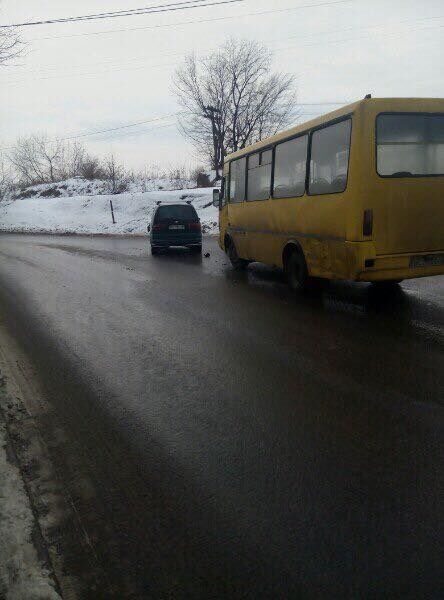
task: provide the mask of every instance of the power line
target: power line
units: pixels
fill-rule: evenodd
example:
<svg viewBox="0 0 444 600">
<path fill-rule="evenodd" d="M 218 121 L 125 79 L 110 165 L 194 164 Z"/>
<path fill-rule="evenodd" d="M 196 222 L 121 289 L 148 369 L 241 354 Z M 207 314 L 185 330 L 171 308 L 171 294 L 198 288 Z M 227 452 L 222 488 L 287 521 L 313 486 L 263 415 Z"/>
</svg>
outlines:
<svg viewBox="0 0 444 600">
<path fill-rule="evenodd" d="M 25 84 L 29 82 L 35 81 L 61 79 L 80 77 L 111 74 L 118 72 L 129 72 L 147 69 L 147 66 L 152 69 L 157 68 L 177 66 L 177 63 L 166 63 L 161 64 L 149 65 L 144 64 L 137 67 L 131 67 L 111 68 L 105 71 L 94 71 L 78 73 L 73 73 L 62 75 L 53 75 L 31 78 L 26 78 L 18 80 L 14 80 L 3 86 L 5 89 L 16 86 L 21 87 L 24 86 L 19 84 Z M 111 63 L 109 67 L 113 67 Z"/>
<path fill-rule="evenodd" d="M 174 67 L 178 63 L 167 63 L 151 65 L 144 63 L 139 66 L 133 67 L 129 66 L 118 68 L 113 68 L 113 64 L 129 62 L 137 62 L 137 60 L 131 59 L 126 61 L 109 61 L 106 63 L 97 63 L 107 65 L 111 68 L 107 70 L 71 73 L 60 75 L 56 74 L 39 77 L 6 80 L 5 88 L 18 86 L 23 87 L 19 84 L 25 84 L 32 81 L 39 81 L 80 77 L 111 74 L 118 72 L 129 72 L 143 70 L 150 68 Z M 283 47 L 275 48 L 274 52 L 298 50 L 315 45 L 325 45 L 346 43 L 352 41 L 373 39 L 368 35 L 365 37 L 350 38 L 342 39 L 316 41 Z M 382 32 L 376 34 L 383 34 L 390 39 L 402 37 L 403 35 L 433 29 L 443 29 L 444 25 L 433 26 L 420 28 L 412 28 L 402 31 L 390 33 Z M 181 51 L 180 53 L 173 53 L 165 54 L 165 56 L 184 55 Z M 287 39 L 293 39 L 293 35 L 291 38 L 284 38 L 275 41 L 284 41 Z M 361 28 L 365 30 L 370 28 Z"/>
<path fill-rule="evenodd" d="M 104 35 L 115 33 L 136 31 L 163 28 L 167 28 L 202 23 L 218 22 L 223 21 L 254 16 L 259 16 L 285 12 L 290 12 L 310 8 L 329 6 L 354 2 L 356 0 L 337 0 L 326 2 L 328 1 L 280 9 L 274 9 L 241 14 L 239 15 L 230 15 L 222 17 L 209 18 L 205 19 L 198 19 L 180 22 L 163 24 L 148 26 L 141 26 L 129 28 L 113 29 L 101 31 L 55 36 L 49 36 L 41 38 L 31 38 L 30 41 L 40 41 L 58 39 L 66 39 L 76 37 L 82 37 Z"/>
<path fill-rule="evenodd" d="M 93 15 L 88 15 L 55 19 L 10 24 L 6 25 L 0 25 L 0 28 L 7 28 L 33 26 L 53 24 L 69 23 L 92 20 L 105 19 L 128 16 L 132 16 L 163 13 L 166 12 L 172 12 L 197 8 L 223 5 L 244 2 L 249 0 L 225 0 L 219 1 L 197 0 L 188 0 L 188 1 L 143 8 L 139 9 L 132 9 L 132 11 L 118 11 L 118 13 L 100 13 Z"/>
<path fill-rule="evenodd" d="M 112 128 L 109 128 L 101 130 L 88 132 L 70 136 L 63 137 L 58 139 L 65 141 L 65 140 L 78 139 L 95 135 L 117 131 L 134 127 L 158 121 L 175 116 L 177 116 L 181 112 L 176 112 L 164 116 L 128 124 Z"/>
<path fill-rule="evenodd" d="M 54 138 L 48 141 L 65 141 L 83 138 L 101 134 L 114 132 L 152 123 L 177 116 L 183 112 L 181 111 L 178 111 L 159 117 L 152 118 L 111 128 L 84 132 L 75 132 L 66 136 Z M 349 102 L 327 102 L 312 103 L 297 103 L 297 106 L 333 106 L 338 105 L 342 106 Z M 174 123 L 168 123 L 170 124 L 161 125 L 157 127 L 148 129 L 150 131 L 153 129 L 161 128 L 174 125 Z M 2 151 L 14 148 L 14 146 L 9 146 L 0 148 Z M 313 113 L 298 113 L 301 115 L 308 115 Z"/>
<path fill-rule="evenodd" d="M 81 132 L 70 134 L 67 136 L 54 138 L 48 141 L 64 141 L 84 138 L 89 137 L 96 135 L 113 132 L 130 128 L 155 122 L 163 120 L 181 114 L 181 111 L 177 111 L 163 116 L 127 124 L 116 127 L 103 129 L 101 130 L 85 132 Z M 14 146 L 9 146 L 0 148 L 0 150 L 8 150 L 14 148 Z"/>
<path fill-rule="evenodd" d="M 321 35 L 337 34 L 350 31 L 365 31 L 395 26 L 401 23 L 410 23 L 412 20 L 417 21 L 426 21 L 440 19 L 444 19 L 443 15 L 440 16 L 426 17 L 419 19 L 406 19 L 399 21 L 365 27 L 352 27 L 340 29 L 321 31 L 314 36 L 312 35 L 292 36 L 270 40 L 269 43 L 278 43 L 289 40 L 298 39 L 304 40 L 309 39 L 313 39 Z M 137 62 L 144 63 L 145 59 L 141 57 L 126 58 L 128 59 L 117 60 L 109 58 L 105 61 L 80 65 L 68 65 L 74 69 L 81 68 L 93 65 L 104 65 L 112 67 L 117 64 L 123 64 Z M 408 34 L 412 32 L 428 29 L 441 28 L 443 26 L 407 29 L 391 32 L 373 32 L 378 35 L 382 34 L 388 36 Z M 183 51 L 179 52 L 170 52 L 158 54 L 157 56 L 183 56 Z M 349 38 L 345 40 L 322 40 L 320 44 L 336 43 L 348 41 L 353 41 Z M 58 68 L 59 65 L 47 65 L 43 70 L 41 68 L 38 72 L 50 71 Z M 12 83 L 18 83 L 29 80 L 25 79 L 12 79 Z M 88 75 L 89 73 L 75 73 L 71 73 L 74 77 Z M 47 77 L 32 78 L 39 79 L 58 78 L 57 74 Z M 296 48 L 296 46 L 292 46 L 284 49 L 289 49 Z M 68 77 L 65 73 L 59 77 Z M 35 69 L 31 69 L 32 72 L 35 73 Z M 102 72 L 97 72 L 96 74 L 101 74 Z M 282 50 L 279 47 L 277 51 Z M 102 73 L 108 73 L 107 70 Z M 65 64 L 64 70 L 67 68 Z M 156 67 L 161 65 L 153 65 Z M 170 66 L 169 64 L 163 66 Z"/>
</svg>

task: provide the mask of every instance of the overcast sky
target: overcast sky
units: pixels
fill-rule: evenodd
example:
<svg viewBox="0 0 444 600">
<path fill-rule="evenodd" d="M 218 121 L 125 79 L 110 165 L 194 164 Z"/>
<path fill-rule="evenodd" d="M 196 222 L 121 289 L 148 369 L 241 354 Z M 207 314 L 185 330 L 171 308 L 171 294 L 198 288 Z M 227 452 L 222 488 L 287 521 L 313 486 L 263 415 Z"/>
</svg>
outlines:
<svg viewBox="0 0 444 600">
<path fill-rule="evenodd" d="M 203 55 L 233 36 L 261 41 L 274 51 L 274 69 L 296 74 L 302 121 L 336 108 L 315 103 L 351 102 L 371 92 L 375 96 L 397 96 L 444 97 L 444 4 L 441 0 L 245 0 L 243 2 L 156 15 L 137 16 L 79 23 L 47 25 L 23 28 L 23 36 L 27 43 L 26 54 L 17 64 L 0 70 L 0 146 L 9 147 L 18 136 L 45 131 L 50 137 L 74 135 L 152 119 L 165 119 L 117 132 L 86 137 L 83 141 L 91 152 L 103 155 L 113 152 L 129 166 L 138 169 L 149 163 L 163 167 L 186 163 L 190 165 L 199 162 L 194 151 L 178 132 L 173 113 L 178 110 L 171 92 L 171 76 L 185 55 L 193 51 Z M 5 24 L 164 4 L 169 0 L 0 0 L 0 23 Z"/>
</svg>

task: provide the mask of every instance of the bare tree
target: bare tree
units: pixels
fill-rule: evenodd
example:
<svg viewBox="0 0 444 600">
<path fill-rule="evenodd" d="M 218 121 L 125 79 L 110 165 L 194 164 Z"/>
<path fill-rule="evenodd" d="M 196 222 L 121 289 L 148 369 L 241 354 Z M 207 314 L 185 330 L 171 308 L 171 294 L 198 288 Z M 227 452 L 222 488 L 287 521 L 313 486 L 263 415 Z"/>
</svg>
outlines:
<svg viewBox="0 0 444 600">
<path fill-rule="evenodd" d="M 87 157 L 85 149 L 83 145 L 79 141 L 74 141 L 73 143 L 67 145 L 67 150 L 65 160 L 66 177 L 71 177 L 82 176 L 82 172 L 85 161 Z"/>
<path fill-rule="evenodd" d="M 9 158 L 23 182 L 29 184 L 48 182 L 55 182 L 61 179 L 64 173 L 66 151 L 66 147 L 61 140 L 50 141 L 46 135 L 33 135 L 26 138 L 19 138 L 11 152 Z"/>
<path fill-rule="evenodd" d="M 127 184 L 125 176 L 125 169 L 123 165 L 117 162 L 113 154 L 108 156 L 105 162 L 105 172 L 106 178 L 109 183 L 110 191 L 111 194 L 118 194 L 123 192 L 127 189 Z"/>
<path fill-rule="evenodd" d="M 4 199 L 13 186 L 13 175 L 6 161 L 4 156 L 0 153 L 0 202 Z"/>
<path fill-rule="evenodd" d="M 194 54 L 187 57 L 184 63 L 176 72 L 173 83 L 173 88 L 179 103 L 184 110 L 179 119 L 180 129 L 193 143 L 200 154 L 208 157 L 219 178 L 224 158 L 228 153 L 236 151 L 253 142 L 273 134 L 288 124 L 291 119 L 295 117 L 295 105 L 294 76 L 280 73 L 271 73 L 272 55 L 264 46 L 256 42 L 231 39 L 219 49 L 198 60 Z"/>
</svg>

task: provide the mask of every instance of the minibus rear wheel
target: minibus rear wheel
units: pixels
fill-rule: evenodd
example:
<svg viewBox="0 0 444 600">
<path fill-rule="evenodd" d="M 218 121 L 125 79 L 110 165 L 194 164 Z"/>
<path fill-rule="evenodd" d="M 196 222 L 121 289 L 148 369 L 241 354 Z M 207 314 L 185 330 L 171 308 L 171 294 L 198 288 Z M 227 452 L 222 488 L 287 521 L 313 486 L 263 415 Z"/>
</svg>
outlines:
<svg viewBox="0 0 444 600">
<path fill-rule="evenodd" d="M 227 252 L 231 263 L 234 269 L 239 270 L 245 269 L 250 262 L 246 260 L 239 257 L 234 243 L 230 238 L 227 245 Z"/>
<path fill-rule="evenodd" d="M 313 280 L 309 275 L 305 259 L 302 252 L 294 251 L 293 250 L 286 260 L 285 265 L 285 270 L 288 282 L 292 290 L 297 291 L 306 291 L 312 287 Z"/>
<path fill-rule="evenodd" d="M 384 280 L 376 281 L 372 282 L 373 287 L 384 290 L 396 289 L 398 286 L 403 280 L 404 279 L 394 279 L 390 280 Z"/>
</svg>

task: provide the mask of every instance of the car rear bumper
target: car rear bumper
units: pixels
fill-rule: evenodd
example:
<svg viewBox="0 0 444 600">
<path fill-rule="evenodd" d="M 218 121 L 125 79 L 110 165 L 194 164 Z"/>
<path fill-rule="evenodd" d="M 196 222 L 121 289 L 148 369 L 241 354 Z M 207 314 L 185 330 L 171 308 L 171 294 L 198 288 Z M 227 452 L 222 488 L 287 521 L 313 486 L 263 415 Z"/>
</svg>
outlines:
<svg viewBox="0 0 444 600">
<path fill-rule="evenodd" d="M 182 246 L 197 246 L 202 244 L 202 236 L 199 234 L 183 234 L 179 235 L 151 235 L 150 242 L 152 246 L 157 247 Z"/>
</svg>

